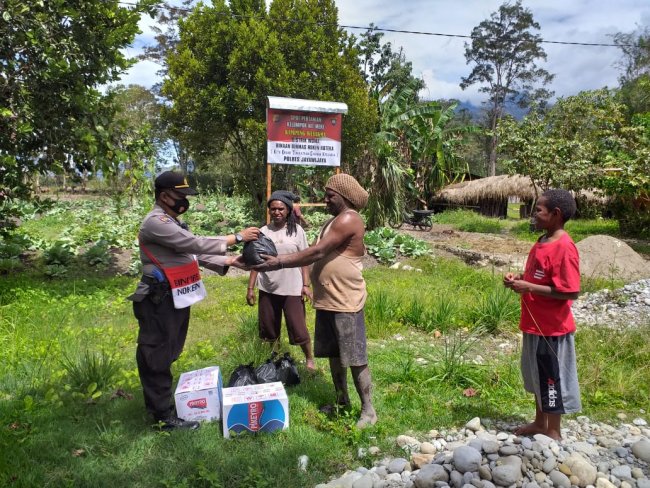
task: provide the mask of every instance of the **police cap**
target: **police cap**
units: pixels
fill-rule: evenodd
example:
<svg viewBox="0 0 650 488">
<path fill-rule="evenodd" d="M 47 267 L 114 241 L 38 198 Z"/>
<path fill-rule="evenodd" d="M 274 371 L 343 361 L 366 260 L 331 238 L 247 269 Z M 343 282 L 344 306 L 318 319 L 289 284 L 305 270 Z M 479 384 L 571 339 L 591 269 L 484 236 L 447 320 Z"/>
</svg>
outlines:
<svg viewBox="0 0 650 488">
<path fill-rule="evenodd" d="M 171 189 L 183 195 L 195 195 L 197 194 L 196 190 L 190 187 L 185 176 L 179 173 L 171 171 L 165 171 L 158 176 L 155 180 L 155 188 L 160 190 Z"/>
</svg>

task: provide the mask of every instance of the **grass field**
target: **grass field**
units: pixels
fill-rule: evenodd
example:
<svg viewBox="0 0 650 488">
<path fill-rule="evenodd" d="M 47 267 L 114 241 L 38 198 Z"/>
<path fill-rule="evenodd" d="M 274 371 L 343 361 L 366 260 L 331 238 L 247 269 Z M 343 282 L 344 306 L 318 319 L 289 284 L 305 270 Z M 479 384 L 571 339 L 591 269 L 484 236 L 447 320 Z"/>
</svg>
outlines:
<svg viewBox="0 0 650 488">
<path fill-rule="evenodd" d="M 526 418 L 533 414 L 533 401 L 523 391 L 519 375 L 516 324 L 519 307 L 513 294 L 501 294 L 500 277 L 469 268 L 457 262 L 424 257 L 412 262 L 422 273 L 373 268 L 365 272 L 370 292 L 367 307 L 370 365 L 375 385 L 374 398 L 381 422 L 364 432 L 353 427 L 360 406 L 354 394 L 355 408 L 349 415 L 330 419 L 317 412 L 320 405 L 332 400 L 332 385 L 323 360 L 318 360 L 319 374 L 304 377 L 301 385 L 290 389 L 291 429 L 280 433 L 224 441 L 218 424 L 207 424 L 197 432 L 164 433 L 152 427 L 143 407 L 134 358 L 137 325 L 126 297 L 136 278 L 91 277 L 49 281 L 26 273 L 4 278 L 0 284 L 0 411 L 2 452 L 12 452 L 12 457 L 2 456 L 0 484 L 16 486 L 311 486 L 352 466 L 372 464 L 372 458 L 356 459 L 357 448 L 377 445 L 385 452 L 397 454 L 393 440 L 396 435 L 462 425 L 474 415 L 487 419 Z M 596 331 L 582 328 L 577 336 L 585 415 L 612 420 L 618 411 L 634 412 L 649 405 L 649 362 L 648 328 L 604 337 Z M 210 297 L 194 308 L 186 350 L 175 366 L 175 378 L 180 372 L 217 364 L 228 375 L 238 364 L 264 360 L 269 352 L 256 338 L 255 310 L 245 306 L 245 278 L 208 277 Z M 306 473 L 298 469 L 297 458 L 304 453 L 311 459 Z M 462 393 L 468 386 L 478 393 L 470 398 Z M 297 347 L 290 351 L 300 359 Z"/>
</svg>

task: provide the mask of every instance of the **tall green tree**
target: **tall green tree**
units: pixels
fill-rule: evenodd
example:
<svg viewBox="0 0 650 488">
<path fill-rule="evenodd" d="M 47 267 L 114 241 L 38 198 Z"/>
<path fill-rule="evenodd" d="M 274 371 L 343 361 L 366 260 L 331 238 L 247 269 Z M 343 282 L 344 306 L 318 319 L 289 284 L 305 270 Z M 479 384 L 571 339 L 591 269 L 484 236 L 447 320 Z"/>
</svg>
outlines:
<svg viewBox="0 0 650 488">
<path fill-rule="evenodd" d="M 508 102 L 517 103 L 521 106 L 528 106 L 532 101 L 543 102 L 553 94 L 543 87 L 552 81 L 553 75 L 537 65 L 537 60 L 546 60 L 546 54 L 541 45 L 541 36 L 533 32 L 541 28 L 534 19 L 531 11 L 523 6 L 521 0 L 517 0 L 514 4 L 507 2 L 501 5 L 497 12 L 492 13 L 489 19 L 483 21 L 471 31 L 472 42 L 465 44 L 465 56 L 467 63 L 474 65 L 470 74 L 462 79 L 460 86 L 464 89 L 475 84 L 483 85 L 479 90 L 488 95 L 488 108 L 490 137 L 488 169 L 488 174 L 492 176 L 496 174 L 497 149 L 498 141 L 497 129 Z"/>
<path fill-rule="evenodd" d="M 153 0 L 140 0 L 127 7 L 116 0 L 87 0 L 82 2 L 70 0 L 4 0 L 0 12 L 0 136 L 0 187 L 11 188 L 14 194 L 27 194 L 26 176 L 34 172 L 53 171 L 83 167 L 100 155 L 102 163 L 112 164 L 116 153 L 112 151 L 106 129 L 110 124 L 111 108 L 96 87 L 117 80 L 122 72 L 133 63 L 122 52 L 133 40 L 138 31 L 138 22 L 142 13 L 150 9 Z"/>
<path fill-rule="evenodd" d="M 384 33 L 377 30 L 372 22 L 367 31 L 362 34 L 357 44 L 360 66 L 369 90 L 373 97 L 377 100 L 381 100 L 394 90 L 400 90 L 408 86 L 413 87 L 413 94 L 416 100 L 419 92 L 425 87 L 424 81 L 414 76 L 411 62 L 406 60 L 405 54 L 401 46 L 396 53 L 390 42 L 381 44 Z"/>
<path fill-rule="evenodd" d="M 353 162 L 361 153 L 375 127 L 376 111 L 369 97 L 357 63 L 358 53 L 351 38 L 338 25 L 337 10 L 332 0 L 273 0 L 267 14 L 262 1 L 244 0 L 227 4 L 224 0 L 216 0 L 211 7 L 199 6 L 185 19 L 179 22 L 179 43 L 168 56 L 169 78 L 164 82 L 162 91 L 173 103 L 164 111 L 174 133 L 191 151 L 199 163 L 225 150 L 230 150 L 235 156 L 233 171 L 237 188 L 251 194 L 256 205 L 264 199 L 266 147 L 265 119 L 266 97 L 270 95 L 346 102 L 349 109 L 343 125 L 343 152 L 344 168 L 354 170 Z M 278 178 L 283 178 L 283 167 L 273 172 Z"/>
<path fill-rule="evenodd" d="M 650 27 L 645 27 L 634 32 L 628 33 L 619 33 L 614 36 L 614 41 L 621 49 L 623 56 L 619 64 L 622 73 L 619 78 L 620 88 L 618 95 L 619 99 L 628 107 L 628 114 L 631 118 L 634 114 L 650 112 Z"/>
<path fill-rule="evenodd" d="M 500 149 L 506 158 L 506 166 L 511 173 L 520 173 L 531 177 L 537 189 L 541 191 L 553 187 L 561 187 L 578 192 L 582 190 L 600 190 L 603 194 L 615 199 L 618 204 L 618 216 L 624 226 L 631 216 L 643 214 L 645 220 L 634 221 L 650 232 L 650 129 L 650 123 L 641 118 L 630 123 L 626 116 L 626 107 L 618 101 L 612 91 L 604 89 L 584 92 L 572 97 L 561 98 L 549 111 L 534 110 L 520 122 L 509 117 L 504 119 L 499 127 Z"/>
</svg>

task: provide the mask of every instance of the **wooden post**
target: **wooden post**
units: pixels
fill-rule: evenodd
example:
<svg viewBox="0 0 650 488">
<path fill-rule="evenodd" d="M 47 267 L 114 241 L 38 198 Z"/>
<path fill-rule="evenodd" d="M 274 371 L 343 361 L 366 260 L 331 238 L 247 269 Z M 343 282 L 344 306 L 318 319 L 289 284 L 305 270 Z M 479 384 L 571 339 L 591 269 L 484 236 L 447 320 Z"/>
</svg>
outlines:
<svg viewBox="0 0 650 488">
<path fill-rule="evenodd" d="M 267 195 L 266 202 L 270 198 L 271 194 L 272 181 L 271 172 L 272 171 L 270 163 L 267 163 Z M 270 213 L 267 205 L 266 218 L 266 220 L 267 226 L 270 222 Z"/>
</svg>

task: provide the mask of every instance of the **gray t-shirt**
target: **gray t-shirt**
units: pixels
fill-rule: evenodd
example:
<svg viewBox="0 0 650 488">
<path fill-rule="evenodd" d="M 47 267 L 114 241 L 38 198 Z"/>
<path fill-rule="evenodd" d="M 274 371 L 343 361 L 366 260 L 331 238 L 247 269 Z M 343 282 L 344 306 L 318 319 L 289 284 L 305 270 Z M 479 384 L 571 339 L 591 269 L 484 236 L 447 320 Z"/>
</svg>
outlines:
<svg viewBox="0 0 650 488">
<path fill-rule="evenodd" d="M 259 289 L 268 293 L 285 296 L 301 296 L 303 281 L 300 267 L 294 268 L 286 268 L 273 271 L 259 272 L 257 279 L 257 285 Z M 286 227 L 279 230 L 272 230 L 268 226 L 264 226 L 259 230 L 274 242 L 279 255 L 284 254 L 291 254 L 302 250 L 308 247 L 306 236 L 302 227 L 297 225 L 295 234 L 288 237 Z"/>
</svg>

